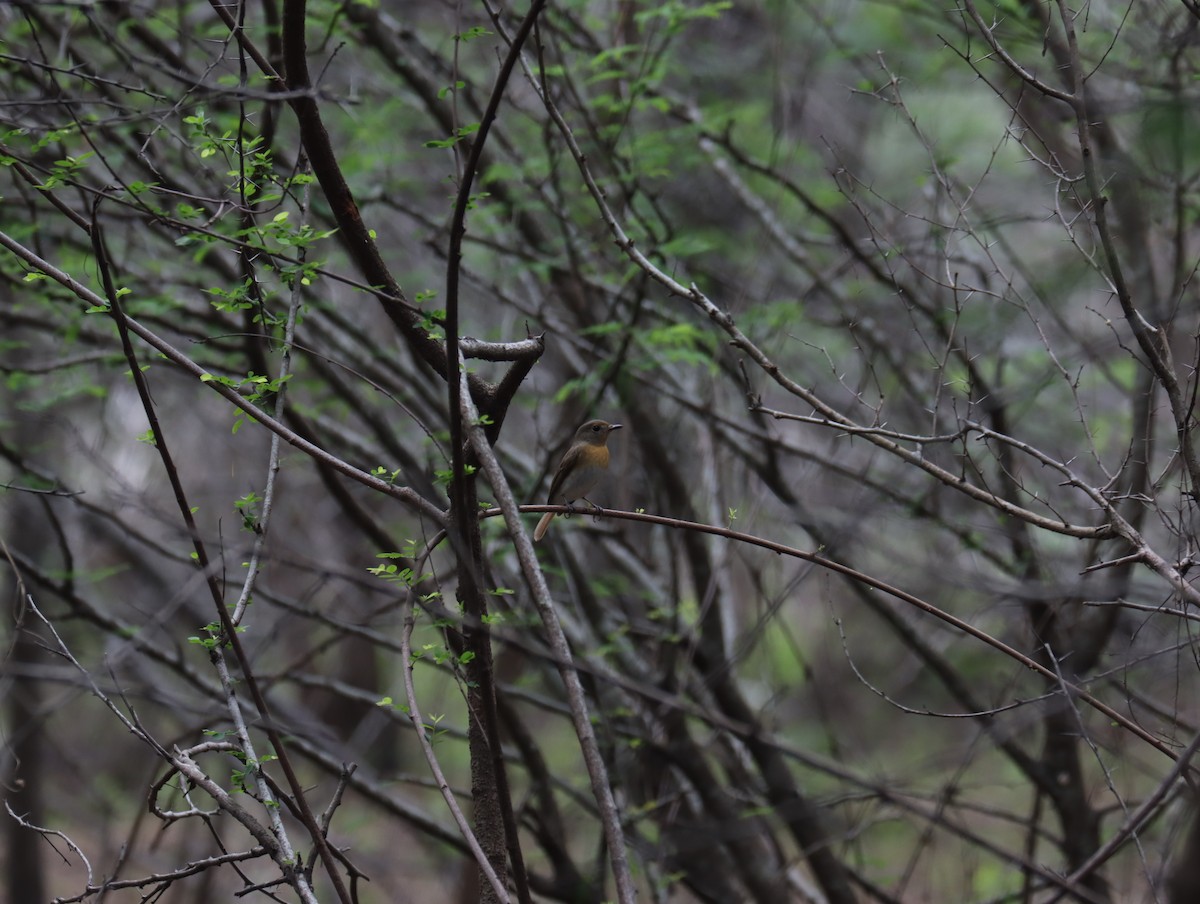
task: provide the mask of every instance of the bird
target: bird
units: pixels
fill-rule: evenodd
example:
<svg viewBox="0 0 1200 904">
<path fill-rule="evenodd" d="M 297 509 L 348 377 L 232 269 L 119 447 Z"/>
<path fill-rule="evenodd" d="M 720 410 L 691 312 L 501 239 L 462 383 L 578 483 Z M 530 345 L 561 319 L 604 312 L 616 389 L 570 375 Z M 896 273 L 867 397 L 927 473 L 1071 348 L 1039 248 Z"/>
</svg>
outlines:
<svg viewBox="0 0 1200 904">
<path fill-rule="evenodd" d="M 592 490 L 608 468 L 610 457 L 607 441 L 611 432 L 622 428 L 622 424 L 614 424 L 599 420 L 589 420 L 578 428 L 552 479 L 547 501 L 548 505 L 563 503 L 570 507 L 576 499 L 585 498 L 585 494 Z M 540 519 L 534 532 L 534 541 L 541 541 L 556 513 L 547 512 Z"/>
</svg>

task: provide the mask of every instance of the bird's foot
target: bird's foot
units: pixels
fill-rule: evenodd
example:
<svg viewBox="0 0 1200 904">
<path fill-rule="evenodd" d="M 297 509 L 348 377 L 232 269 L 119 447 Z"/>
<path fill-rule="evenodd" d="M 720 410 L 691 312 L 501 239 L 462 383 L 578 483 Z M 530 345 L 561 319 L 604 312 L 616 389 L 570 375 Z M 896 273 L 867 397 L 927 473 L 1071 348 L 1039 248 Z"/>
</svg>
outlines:
<svg viewBox="0 0 1200 904">
<path fill-rule="evenodd" d="M 600 506 L 585 498 L 582 500 L 587 503 L 590 508 L 590 512 L 593 516 L 594 522 L 599 522 L 600 516 L 604 513 L 604 509 Z"/>
</svg>

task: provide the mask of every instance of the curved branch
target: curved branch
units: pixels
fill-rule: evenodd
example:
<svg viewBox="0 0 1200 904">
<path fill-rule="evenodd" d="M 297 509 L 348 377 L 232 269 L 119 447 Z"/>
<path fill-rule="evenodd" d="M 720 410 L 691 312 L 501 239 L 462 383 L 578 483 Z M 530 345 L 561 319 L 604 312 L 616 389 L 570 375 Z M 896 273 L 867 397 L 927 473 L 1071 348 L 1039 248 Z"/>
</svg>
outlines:
<svg viewBox="0 0 1200 904">
<path fill-rule="evenodd" d="M 1073 694 L 1172 760 L 1178 760 L 1178 754 L 1153 734 L 1074 683 L 1062 680 L 1055 672 L 990 634 L 947 612 L 917 596 L 834 560 L 775 541 L 732 529 L 641 512 L 597 508 L 589 511 L 589 516 L 614 518 L 689 530 L 721 537 L 765 549 L 779 554 L 809 562 L 874 588 L 931 615 L 1013 659 L 1028 669 L 1055 683 L 1060 683 Z M 557 514 L 579 513 L 577 509 L 559 505 L 530 505 L 520 505 L 517 511 L 527 514 L 553 512 Z M 506 510 L 490 508 L 480 512 L 480 517 L 509 516 Z"/>
</svg>

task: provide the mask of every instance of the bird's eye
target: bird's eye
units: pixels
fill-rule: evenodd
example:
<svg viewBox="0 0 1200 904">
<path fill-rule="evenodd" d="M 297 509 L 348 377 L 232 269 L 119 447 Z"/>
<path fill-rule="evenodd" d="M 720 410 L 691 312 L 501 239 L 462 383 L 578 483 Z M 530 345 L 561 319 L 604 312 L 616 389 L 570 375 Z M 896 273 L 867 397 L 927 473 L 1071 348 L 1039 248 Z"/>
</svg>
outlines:
<svg viewBox="0 0 1200 904">
<path fill-rule="evenodd" d="M 601 430 L 601 426 L 598 424 L 592 427 L 593 432 L 598 432 Z"/>
</svg>

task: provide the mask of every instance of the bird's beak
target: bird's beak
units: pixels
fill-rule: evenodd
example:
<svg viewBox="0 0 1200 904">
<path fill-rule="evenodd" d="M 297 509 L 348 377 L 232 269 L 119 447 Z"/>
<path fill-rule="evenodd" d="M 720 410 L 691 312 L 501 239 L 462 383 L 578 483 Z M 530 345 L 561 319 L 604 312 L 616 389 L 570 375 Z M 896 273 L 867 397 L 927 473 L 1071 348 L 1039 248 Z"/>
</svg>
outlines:
<svg viewBox="0 0 1200 904">
<path fill-rule="evenodd" d="M 621 424 L 609 424 L 609 430 L 610 432 L 614 430 L 620 429 L 624 426 Z"/>
</svg>

